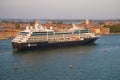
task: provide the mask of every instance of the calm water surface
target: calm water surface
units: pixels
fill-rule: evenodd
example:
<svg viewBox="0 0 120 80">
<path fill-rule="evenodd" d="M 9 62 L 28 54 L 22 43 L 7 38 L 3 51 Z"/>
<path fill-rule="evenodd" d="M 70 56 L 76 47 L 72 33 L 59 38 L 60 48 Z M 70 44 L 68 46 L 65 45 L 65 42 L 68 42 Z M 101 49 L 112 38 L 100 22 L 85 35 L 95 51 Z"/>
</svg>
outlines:
<svg viewBox="0 0 120 80">
<path fill-rule="evenodd" d="M 110 35 L 108 36 L 102 36 L 97 40 L 95 45 L 89 45 L 73 47 L 62 48 L 54 49 L 41 50 L 29 51 L 25 51 L 14 53 L 11 44 L 11 40 L 1 40 L 0 43 L 0 80 L 120 80 L 120 35 Z M 14 65 L 17 65 L 18 70 L 14 70 Z M 72 68 L 69 68 L 69 65 L 72 65 Z"/>
</svg>

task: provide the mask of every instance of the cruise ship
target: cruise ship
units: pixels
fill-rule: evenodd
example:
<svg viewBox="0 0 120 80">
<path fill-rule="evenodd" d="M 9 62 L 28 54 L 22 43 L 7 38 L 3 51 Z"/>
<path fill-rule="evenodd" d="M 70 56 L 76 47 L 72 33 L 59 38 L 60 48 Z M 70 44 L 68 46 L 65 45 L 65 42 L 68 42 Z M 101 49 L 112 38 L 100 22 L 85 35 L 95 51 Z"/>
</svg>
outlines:
<svg viewBox="0 0 120 80">
<path fill-rule="evenodd" d="M 52 48 L 58 48 L 70 46 L 75 46 L 88 44 L 93 43 L 101 36 L 97 35 L 96 35 L 93 33 L 87 28 L 78 28 L 74 25 L 73 24 L 73 28 L 71 28 L 66 31 L 61 31 L 57 32 L 55 31 L 51 28 L 52 29 L 48 29 L 45 27 L 43 27 L 38 21 L 36 22 L 34 27 L 30 26 L 27 26 L 25 30 L 20 32 L 12 41 L 12 45 L 14 50 L 16 51 L 23 50 L 41 49 Z"/>
</svg>

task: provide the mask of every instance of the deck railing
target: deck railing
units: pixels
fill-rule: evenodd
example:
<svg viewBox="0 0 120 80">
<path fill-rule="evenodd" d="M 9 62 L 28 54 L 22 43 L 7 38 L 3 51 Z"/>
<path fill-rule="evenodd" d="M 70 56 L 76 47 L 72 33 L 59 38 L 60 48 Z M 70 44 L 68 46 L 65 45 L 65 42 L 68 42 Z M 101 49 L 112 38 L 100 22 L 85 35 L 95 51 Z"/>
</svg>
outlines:
<svg viewBox="0 0 120 80">
<path fill-rule="evenodd" d="M 48 41 L 48 43 L 61 42 L 71 41 L 78 40 L 83 40 L 83 38 L 78 34 L 63 34 L 61 35 L 51 35 L 45 36 L 47 35 L 41 36 L 31 36 L 28 40 L 27 42 L 43 42 Z"/>
</svg>

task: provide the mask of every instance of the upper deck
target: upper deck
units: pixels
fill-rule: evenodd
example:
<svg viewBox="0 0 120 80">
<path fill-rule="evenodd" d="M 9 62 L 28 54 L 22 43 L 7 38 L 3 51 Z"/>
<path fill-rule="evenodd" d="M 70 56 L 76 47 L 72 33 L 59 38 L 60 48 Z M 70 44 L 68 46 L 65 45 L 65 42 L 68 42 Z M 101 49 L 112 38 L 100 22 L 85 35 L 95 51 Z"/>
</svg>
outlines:
<svg viewBox="0 0 120 80">
<path fill-rule="evenodd" d="M 60 42 L 69 41 L 80 40 L 84 40 L 86 38 L 91 38 L 96 36 L 92 33 L 91 32 L 88 28 L 77 28 L 79 29 L 75 28 L 71 30 L 73 31 L 69 31 L 69 30 L 65 32 L 55 32 L 54 30 L 48 29 L 47 29 L 41 25 L 37 23 L 36 23 L 34 28 L 32 27 L 26 27 L 26 30 L 19 33 L 15 38 L 14 40 L 13 38 L 13 42 L 23 43 L 30 42 L 45 42 L 43 41 L 52 42 Z"/>
</svg>

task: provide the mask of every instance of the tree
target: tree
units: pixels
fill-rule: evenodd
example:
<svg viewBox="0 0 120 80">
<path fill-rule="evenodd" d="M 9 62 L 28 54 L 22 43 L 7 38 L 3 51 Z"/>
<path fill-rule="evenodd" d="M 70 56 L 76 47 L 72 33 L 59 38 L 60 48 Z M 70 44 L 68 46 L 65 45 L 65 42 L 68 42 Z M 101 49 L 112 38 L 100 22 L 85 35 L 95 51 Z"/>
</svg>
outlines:
<svg viewBox="0 0 120 80">
<path fill-rule="evenodd" d="M 15 28 L 18 29 L 20 28 L 20 25 L 17 21 L 15 24 Z"/>
<path fill-rule="evenodd" d="M 110 32 L 113 33 L 120 33 L 120 24 L 115 24 L 117 25 L 104 25 L 105 28 L 110 28 Z"/>
</svg>

